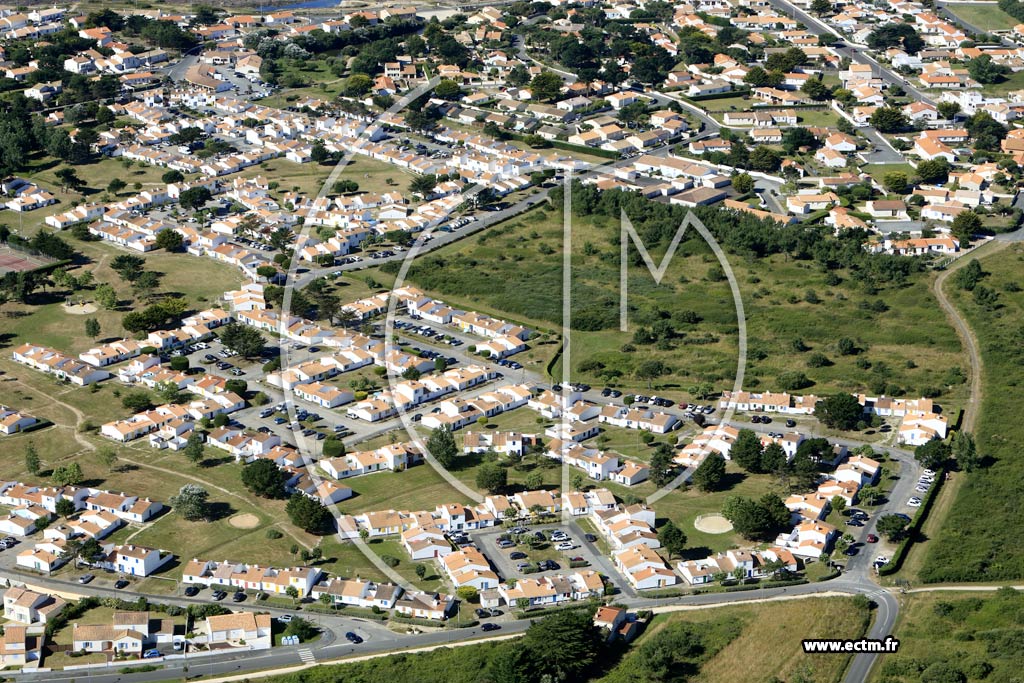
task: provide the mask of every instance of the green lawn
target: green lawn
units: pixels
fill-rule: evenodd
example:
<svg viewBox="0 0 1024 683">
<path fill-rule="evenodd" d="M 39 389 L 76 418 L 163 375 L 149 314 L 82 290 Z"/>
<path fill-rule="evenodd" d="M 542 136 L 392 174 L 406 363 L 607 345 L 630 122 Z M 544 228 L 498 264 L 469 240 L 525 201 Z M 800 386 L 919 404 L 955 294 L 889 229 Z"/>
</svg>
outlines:
<svg viewBox="0 0 1024 683">
<path fill-rule="evenodd" d="M 870 175 L 873 180 L 881 184 L 886 174 L 894 172 L 901 172 L 906 174 L 908 178 L 914 175 L 915 171 L 914 167 L 909 164 L 866 164 L 861 169 L 862 172 Z"/>
<path fill-rule="evenodd" d="M 993 96 L 1002 96 L 1007 94 L 1024 88 L 1024 70 L 1009 74 L 1004 80 L 996 83 L 983 85 L 982 90 L 986 95 Z"/>
<path fill-rule="evenodd" d="M 947 282 L 947 291 L 977 337 L 983 363 L 982 384 L 982 403 L 974 426 L 978 453 L 984 457 L 983 468 L 969 474 L 954 488 L 955 496 L 948 515 L 926 548 L 916 551 L 925 553 L 924 565 L 918 573 L 925 582 L 1018 580 L 1024 576 L 1024 545 L 1019 530 L 1018 484 L 1024 477 L 1024 462 L 1020 458 L 1019 445 L 1024 439 L 1024 431 L 1013 396 L 1024 379 L 1024 369 L 1018 336 L 1024 311 L 1024 295 L 1017 287 L 1024 248 L 1014 244 L 979 260 L 986 274 L 978 286 L 997 293 L 996 310 L 989 311 L 976 304 L 973 294 L 957 289 L 955 273 Z M 939 498 L 939 507 L 944 508 L 945 493 Z"/>
<path fill-rule="evenodd" d="M 781 254 L 758 258 L 731 253 L 729 263 L 736 276 L 744 306 L 748 340 L 745 389 L 779 389 L 779 375 L 799 370 L 814 384 L 803 391 L 821 394 L 854 390 L 892 394 L 941 390 L 940 402 L 948 409 L 964 399 L 963 385 L 946 380 L 948 369 L 962 365 L 959 340 L 927 291 L 932 272 L 912 273 L 905 284 L 879 287 L 877 292 L 866 293 L 858 273 L 829 273 L 810 260 L 797 260 Z M 676 400 L 692 400 L 688 389 L 700 381 L 710 382 L 716 390 L 731 389 L 737 367 L 736 316 L 728 284 L 712 274 L 719 269 L 701 238 L 684 239 L 658 286 L 643 266 L 629 271 L 629 332 L 618 331 L 618 274 L 619 220 L 597 215 L 574 217 L 572 378 L 598 386 L 607 383 L 633 391 L 663 395 Z M 559 211 L 538 210 L 436 252 L 411 269 L 408 280 L 448 302 L 471 301 L 475 308 L 552 332 L 541 342 L 554 341 L 561 322 L 562 219 Z M 649 328 L 667 319 L 678 337 L 651 344 L 636 337 L 637 328 Z M 636 377 L 642 362 L 660 360 L 669 373 L 649 381 Z M 841 356 L 835 344 L 843 336 L 854 340 L 863 353 Z M 824 354 L 827 364 L 810 367 L 813 354 Z M 801 339 L 809 351 L 793 353 L 794 341 Z M 552 377 L 562 379 L 561 358 L 552 368 Z M 675 322 L 672 316 L 684 314 L 698 322 Z M 534 348 L 554 351 L 557 345 L 536 343 Z"/>
<path fill-rule="evenodd" d="M 960 19 L 983 31 L 1002 30 L 1008 30 L 1020 22 L 999 8 L 997 4 L 993 2 L 984 4 L 977 3 L 951 4 L 945 4 L 944 7 Z"/>
</svg>

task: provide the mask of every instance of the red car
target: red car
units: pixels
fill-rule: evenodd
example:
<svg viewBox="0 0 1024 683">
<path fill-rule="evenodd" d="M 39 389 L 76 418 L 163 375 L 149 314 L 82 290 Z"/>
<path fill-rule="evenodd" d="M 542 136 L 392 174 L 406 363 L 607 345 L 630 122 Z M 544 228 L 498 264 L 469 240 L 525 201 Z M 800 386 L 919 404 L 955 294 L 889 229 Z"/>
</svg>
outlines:
<svg viewBox="0 0 1024 683">
<path fill-rule="evenodd" d="M 869 534 L 865 540 L 869 543 L 874 543 L 878 542 L 879 539 L 877 535 L 873 534 Z"/>
</svg>

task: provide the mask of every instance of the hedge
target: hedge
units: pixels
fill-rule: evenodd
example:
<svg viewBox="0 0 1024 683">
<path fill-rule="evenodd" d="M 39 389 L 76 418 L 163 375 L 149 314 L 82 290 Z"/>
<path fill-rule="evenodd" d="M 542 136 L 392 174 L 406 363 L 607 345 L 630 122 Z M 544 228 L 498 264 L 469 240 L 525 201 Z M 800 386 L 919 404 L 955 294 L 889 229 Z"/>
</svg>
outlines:
<svg viewBox="0 0 1024 683">
<path fill-rule="evenodd" d="M 945 468 L 939 468 L 936 473 L 935 482 L 923 499 L 922 503 L 907 529 L 905 537 L 888 563 L 879 568 L 878 572 L 880 576 L 886 576 L 897 572 L 901 567 L 906 555 L 917 538 L 938 493 L 941 489 L 945 480 Z"/>
<path fill-rule="evenodd" d="M 596 605 L 587 601 L 569 604 L 564 606 L 544 608 L 524 611 L 517 611 L 513 613 L 515 618 L 519 620 L 524 619 L 530 619 L 550 615 L 567 611 L 590 609 Z"/>
</svg>

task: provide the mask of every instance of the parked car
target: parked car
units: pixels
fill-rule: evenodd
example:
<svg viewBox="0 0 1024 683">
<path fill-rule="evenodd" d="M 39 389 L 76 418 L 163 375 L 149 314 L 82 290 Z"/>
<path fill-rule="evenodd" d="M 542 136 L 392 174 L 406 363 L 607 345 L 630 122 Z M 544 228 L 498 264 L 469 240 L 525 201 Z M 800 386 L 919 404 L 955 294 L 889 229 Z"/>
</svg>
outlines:
<svg viewBox="0 0 1024 683">
<path fill-rule="evenodd" d="M 238 602 L 242 602 L 246 600 L 247 594 L 241 591 L 236 591 L 232 596 L 232 601 L 237 603 Z"/>
<path fill-rule="evenodd" d="M 866 536 L 866 541 L 869 543 L 877 543 L 879 539 L 877 535 L 873 534 L 868 534 L 867 538 Z"/>
<path fill-rule="evenodd" d="M 907 501 L 907 506 L 915 508 L 920 507 L 922 503 L 921 499 L 917 497 L 913 497 Z"/>
<path fill-rule="evenodd" d="M 785 423 L 786 427 L 788 428 L 792 428 L 796 426 L 796 424 L 795 420 L 791 419 L 787 419 Z"/>
<path fill-rule="evenodd" d="M 485 618 L 489 618 L 491 615 L 490 611 L 482 608 L 477 608 L 475 611 L 476 616 L 481 619 Z"/>
<path fill-rule="evenodd" d="M 151 649 L 144 652 L 143 657 L 145 659 L 158 658 L 162 656 L 158 649 Z"/>
<path fill-rule="evenodd" d="M 96 577 L 92 574 L 86 574 L 78 578 L 78 582 L 83 585 L 91 582 Z"/>
<path fill-rule="evenodd" d="M 193 597 L 200 592 L 200 588 L 193 585 L 191 585 L 186 587 L 184 591 L 184 595 L 189 597 Z"/>
<path fill-rule="evenodd" d="M 116 581 L 114 585 L 115 589 L 119 590 L 123 589 L 129 585 L 129 581 L 123 579 L 119 579 L 121 580 Z"/>
<path fill-rule="evenodd" d="M 509 554 L 509 559 L 514 560 L 521 560 L 527 558 L 527 554 L 523 552 L 519 551 L 515 551 Z"/>
<path fill-rule="evenodd" d="M 211 596 L 214 601 L 220 601 L 227 597 L 227 592 L 217 590 Z"/>
<path fill-rule="evenodd" d="M 281 623 L 290 623 L 294 617 L 291 615 L 281 615 L 276 618 L 277 621 Z"/>
<path fill-rule="evenodd" d="M 589 533 L 585 533 L 584 537 L 587 542 L 593 543 L 597 541 L 597 536 L 593 534 Z"/>
</svg>

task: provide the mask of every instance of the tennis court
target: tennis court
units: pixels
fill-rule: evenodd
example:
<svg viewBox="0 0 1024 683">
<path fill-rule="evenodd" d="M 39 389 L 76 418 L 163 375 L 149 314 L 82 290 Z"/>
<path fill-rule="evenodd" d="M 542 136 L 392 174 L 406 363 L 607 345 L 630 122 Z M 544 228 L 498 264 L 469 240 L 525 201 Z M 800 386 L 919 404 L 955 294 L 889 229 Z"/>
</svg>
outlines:
<svg viewBox="0 0 1024 683">
<path fill-rule="evenodd" d="M 36 269 L 53 262 L 52 260 L 42 256 L 35 256 L 12 249 L 6 246 L 0 246 L 0 275 L 10 272 L 28 271 Z"/>
</svg>

